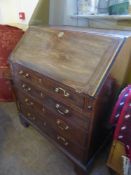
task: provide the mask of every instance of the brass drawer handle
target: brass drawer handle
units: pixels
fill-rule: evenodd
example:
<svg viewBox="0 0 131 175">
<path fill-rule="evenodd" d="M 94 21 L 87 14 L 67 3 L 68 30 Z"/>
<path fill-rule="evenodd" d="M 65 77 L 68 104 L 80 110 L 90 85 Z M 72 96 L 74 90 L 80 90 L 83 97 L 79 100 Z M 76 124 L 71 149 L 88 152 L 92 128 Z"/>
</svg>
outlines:
<svg viewBox="0 0 131 175">
<path fill-rule="evenodd" d="M 40 78 L 38 78 L 38 82 L 41 83 L 42 83 L 42 79 Z"/>
<path fill-rule="evenodd" d="M 40 96 L 43 97 L 44 97 L 44 95 L 41 91 L 40 93 Z"/>
<path fill-rule="evenodd" d="M 29 78 L 30 77 L 29 73 L 27 73 L 24 75 L 25 78 Z"/>
<path fill-rule="evenodd" d="M 31 91 L 31 88 L 29 87 L 28 86 L 27 91 Z"/>
<path fill-rule="evenodd" d="M 22 87 L 25 91 L 30 92 L 31 91 L 31 87 L 29 87 L 25 84 L 22 84 Z"/>
<path fill-rule="evenodd" d="M 19 75 L 23 75 L 23 77 L 28 78 L 30 78 L 30 74 L 29 73 L 25 73 L 25 75 L 23 70 L 20 70 L 19 73 Z"/>
<path fill-rule="evenodd" d="M 68 146 L 69 144 L 64 137 L 58 136 L 57 135 L 57 140 L 60 141 L 62 141 L 65 146 Z"/>
<path fill-rule="evenodd" d="M 64 88 L 58 87 L 56 89 L 55 87 L 55 92 L 58 93 L 62 92 L 64 96 L 65 97 L 69 97 L 71 95 L 67 92 L 65 91 L 67 90 L 62 89 Z"/>
<path fill-rule="evenodd" d="M 60 104 L 56 104 L 56 108 L 59 113 L 63 115 L 70 113 L 69 112 L 69 111 L 70 110 L 66 109 L 63 111 L 60 110 L 61 106 Z"/>
<path fill-rule="evenodd" d="M 26 88 L 26 85 L 24 84 L 22 84 L 22 88 Z"/>
<path fill-rule="evenodd" d="M 61 130 L 66 130 L 66 132 L 69 128 L 69 126 L 67 125 L 64 126 L 62 122 L 59 120 L 57 120 L 56 123 Z"/>
<path fill-rule="evenodd" d="M 90 105 L 86 108 L 88 108 L 88 110 L 92 110 L 92 106 Z"/>
<path fill-rule="evenodd" d="M 31 113 L 27 113 L 27 118 L 28 116 L 31 120 L 35 121 L 36 119 L 36 118 L 31 116 Z"/>
<path fill-rule="evenodd" d="M 24 100 L 27 104 L 29 101 L 29 99 L 27 98 Z"/>
<path fill-rule="evenodd" d="M 31 115 L 31 113 L 27 113 L 27 116 L 30 117 Z"/>
<path fill-rule="evenodd" d="M 42 110 L 42 112 L 45 112 L 45 107 L 43 107 Z"/>
<path fill-rule="evenodd" d="M 28 100 L 30 99 L 26 98 L 25 97 L 25 101 L 27 105 L 32 106 L 34 105 L 34 103 Z"/>
<path fill-rule="evenodd" d="M 24 71 L 22 70 L 20 70 L 19 73 L 19 75 L 23 75 Z"/>
</svg>

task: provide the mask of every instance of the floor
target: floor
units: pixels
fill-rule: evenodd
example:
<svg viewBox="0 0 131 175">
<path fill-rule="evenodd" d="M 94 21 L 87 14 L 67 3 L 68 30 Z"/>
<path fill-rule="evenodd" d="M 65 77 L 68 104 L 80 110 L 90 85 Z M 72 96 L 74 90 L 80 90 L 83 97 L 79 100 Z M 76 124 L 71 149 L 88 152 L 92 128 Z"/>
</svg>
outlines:
<svg viewBox="0 0 131 175">
<path fill-rule="evenodd" d="M 25 128 L 20 124 L 16 107 L 14 103 L 0 103 L 0 175 L 76 175 L 73 169 L 73 166 L 69 159 L 62 154 L 58 149 L 45 138 L 39 134 L 36 130 L 31 127 Z M 106 166 L 107 155 L 107 151 L 103 151 L 94 163 L 92 170 L 88 175 L 110 175 Z"/>
</svg>

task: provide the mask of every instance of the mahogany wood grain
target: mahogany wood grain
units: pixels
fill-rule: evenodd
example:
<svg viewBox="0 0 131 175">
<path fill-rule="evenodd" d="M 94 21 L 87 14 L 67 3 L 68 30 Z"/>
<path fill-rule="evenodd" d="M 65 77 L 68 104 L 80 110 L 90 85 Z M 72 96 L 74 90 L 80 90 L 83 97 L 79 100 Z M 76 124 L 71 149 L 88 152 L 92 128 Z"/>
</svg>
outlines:
<svg viewBox="0 0 131 175">
<path fill-rule="evenodd" d="M 49 28 L 31 27 L 26 33 L 21 42 L 12 54 L 10 59 L 14 84 L 20 115 L 27 123 L 31 124 L 43 134 L 45 133 L 52 140 L 75 164 L 78 175 L 83 175 L 88 174 L 87 168 L 87 164 L 99 149 L 108 135 L 109 131 L 107 127 L 107 121 L 115 97 L 114 93 L 116 89 L 115 80 L 110 76 L 109 72 L 112 65 L 115 60 L 116 56 L 124 41 L 124 37 L 112 36 L 107 36 L 103 34 L 73 31 Z"/>
<path fill-rule="evenodd" d="M 51 107 L 51 111 L 52 109 L 57 115 L 61 114 L 56 109 L 56 107 L 55 107 L 57 103 L 62 103 L 64 107 L 65 105 L 67 109 L 68 107 L 69 109 L 69 113 L 67 113 L 67 116 L 71 116 L 73 112 L 73 115 L 77 115 L 77 116 L 85 121 L 88 121 L 88 117 L 93 110 L 93 108 L 91 107 L 93 100 L 91 97 L 92 100 L 88 99 L 89 104 L 85 106 L 87 106 L 87 109 L 86 107 L 85 112 L 73 104 L 68 103 L 68 101 L 63 99 L 63 100 L 56 95 L 51 95 L 53 94 L 49 93 L 43 89 L 36 86 L 34 86 L 30 83 L 22 80 L 18 80 L 14 79 L 15 83 L 15 86 L 19 88 L 21 90 L 29 95 L 30 95 L 35 98 L 42 103 L 43 103 L 48 106 L 46 107 Z M 47 104 L 51 102 L 51 104 L 49 105 Z M 52 103 L 52 108 L 51 106 Z"/>
<path fill-rule="evenodd" d="M 74 89 L 75 92 L 84 93 L 88 94 L 93 97 L 96 92 L 102 81 L 102 77 L 106 76 L 109 70 L 110 66 L 113 62 L 120 48 L 124 42 L 124 37 L 120 36 L 109 36 L 96 33 L 81 32 L 79 31 L 55 29 L 47 27 L 30 27 L 25 34 L 20 43 L 14 51 L 11 56 L 10 60 L 15 63 L 20 63 L 20 64 L 32 69 L 32 70 L 40 72 L 40 73 Z"/>
<path fill-rule="evenodd" d="M 45 119 L 43 118 L 41 119 L 39 115 L 35 113 L 33 112 L 35 111 L 30 110 L 21 104 L 20 105 L 21 109 L 21 113 L 22 113 L 24 118 L 29 122 L 27 123 L 33 124 L 37 128 L 48 135 L 50 137 L 57 142 L 60 146 L 66 150 L 72 155 L 80 161 L 84 160 L 83 159 L 84 153 L 84 149 L 86 148 L 81 148 L 81 147 L 72 142 L 72 140 L 67 139 L 63 134 L 56 131 L 50 124 L 46 118 Z"/>
<path fill-rule="evenodd" d="M 83 121 L 78 120 L 76 124 L 77 116 L 76 119 L 68 119 L 66 120 L 63 116 L 59 116 L 55 115 L 48 110 L 47 108 L 43 107 L 43 105 L 38 103 L 39 102 L 34 101 L 30 96 L 25 94 L 20 91 L 17 94 L 17 96 L 19 100 L 19 104 L 20 104 L 36 115 L 38 115 L 42 120 L 46 120 L 55 131 L 60 134 L 64 137 L 70 140 L 81 147 L 86 147 L 88 134 L 87 130 L 89 123 L 82 122 Z M 85 124 L 86 130 L 83 127 Z M 23 112 L 22 110 L 21 112 Z M 81 125 L 80 124 L 81 121 Z"/>
<path fill-rule="evenodd" d="M 18 64 L 13 65 L 15 68 L 14 76 L 18 79 L 20 79 L 27 82 L 27 83 L 31 83 L 32 85 L 36 86 L 37 83 L 37 86 L 41 87 L 45 90 L 51 92 L 49 93 L 55 94 L 62 99 L 65 99 L 67 102 L 72 103 L 73 103 L 81 108 L 83 108 L 84 103 L 84 99 L 85 95 L 84 94 L 80 94 L 76 92 L 70 87 L 64 85 L 59 82 L 57 82 L 52 79 L 48 77 L 48 78 L 42 75 L 36 71 L 35 72 L 28 68 L 25 68 L 25 67 Z"/>
<path fill-rule="evenodd" d="M 109 97 L 113 90 L 113 84 L 114 80 L 109 77 L 105 82 L 103 88 L 100 90 L 98 98 L 93 98 L 86 95 L 85 106 L 85 111 L 84 108 L 81 112 L 81 116 L 78 115 L 77 109 L 72 106 L 68 108 L 69 112 L 73 110 L 73 114 L 72 112 L 68 114 L 63 116 L 63 114 L 59 113 L 56 108 L 56 104 L 60 103 L 60 112 L 65 111 L 67 108 L 65 101 L 63 100 L 58 101 L 59 98 L 55 99 L 50 93 L 48 94 L 45 90 L 39 91 L 37 85 L 30 83 L 30 79 L 27 80 L 15 75 L 14 80 L 16 91 L 18 101 L 20 106 L 20 113 L 22 113 L 24 117 L 24 120 L 27 120 L 27 122 L 32 124 L 42 132 L 44 132 L 50 137 L 54 140 L 62 147 L 79 161 L 86 165 L 86 163 L 97 149 L 97 148 L 102 142 L 106 133 L 101 126 L 103 124 L 102 117 L 104 118 L 103 106 L 106 107 L 109 103 Z M 70 128 L 69 132 L 61 130 L 61 128 L 57 128 L 57 121 L 61 122 L 60 127 L 68 127 Z M 84 173 L 81 167 L 79 171 L 79 165 L 78 168 L 78 173 Z M 98 138 L 101 134 L 101 137 L 98 141 Z M 26 85 L 23 89 L 23 84 Z M 45 129 L 45 122 L 47 127 Z M 41 92 L 44 94 L 41 96 Z M 66 146 L 70 143 L 70 146 Z M 36 73 L 34 71 L 34 76 Z M 107 100 L 107 105 L 105 104 Z M 86 113 L 86 118 L 84 117 Z M 16 72 L 16 69 L 13 70 Z M 86 145 L 86 149 L 84 148 Z M 57 133 L 54 135 L 52 134 Z M 48 122 L 48 128 L 47 126 Z"/>
</svg>

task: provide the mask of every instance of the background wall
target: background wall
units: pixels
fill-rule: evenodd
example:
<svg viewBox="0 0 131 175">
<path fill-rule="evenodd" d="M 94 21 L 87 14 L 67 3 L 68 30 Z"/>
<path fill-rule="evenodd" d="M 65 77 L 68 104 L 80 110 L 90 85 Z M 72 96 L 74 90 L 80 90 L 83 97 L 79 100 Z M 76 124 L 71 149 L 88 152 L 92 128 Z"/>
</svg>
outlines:
<svg viewBox="0 0 131 175">
<path fill-rule="evenodd" d="M 39 2 L 38 2 L 36 7 L 30 20 L 30 25 L 48 25 L 49 23 L 49 0 L 39 0 Z"/>
<path fill-rule="evenodd" d="M 39 0 L 24 0 L 26 1 L 20 0 L 0 0 L 0 23 L 3 24 L 17 23 L 28 24 L 34 10 Z M 25 12 L 26 19 L 24 20 L 20 20 L 19 17 L 19 12 Z"/>
</svg>

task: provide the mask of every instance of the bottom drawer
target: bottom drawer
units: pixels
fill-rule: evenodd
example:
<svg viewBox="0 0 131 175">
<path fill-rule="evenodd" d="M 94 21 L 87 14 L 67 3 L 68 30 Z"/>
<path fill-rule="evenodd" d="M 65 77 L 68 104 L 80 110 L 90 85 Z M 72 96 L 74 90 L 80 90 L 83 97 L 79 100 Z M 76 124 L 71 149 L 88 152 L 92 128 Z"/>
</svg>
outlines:
<svg viewBox="0 0 131 175">
<path fill-rule="evenodd" d="M 47 133 L 50 133 L 51 131 L 51 130 L 46 120 L 45 121 L 44 117 L 42 121 L 41 118 L 37 115 L 39 114 L 37 114 L 33 111 L 29 110 L 29 109 L 24 107 L 24 105 L 20 104 L 19 105 L 21 111 L 20 112 L 24 118 L 34 126 L 38 128 L 36 129 L 41 129 L 41 127 L 43 131 Z"/>
<path fill-rule="evenodd" d="M 51 127 L 58 133 L 63 135 L 66 139 L 70 140 L 79 146 L 84 148 L 87 147 L 88 141 L 88 130 L 85 130 L 83 126 L 85 126 L 85 122 L 78 117 L 73 115 L 70 117 L 62 116 L 54 114 L 51 110 L 44 106 L 43 108 L 43 104 L 38 102 L 34 99 L 28 95 L 20 91 L 17 91 L 17 98 L 19 98 L 19 103 L 20 103 L 29 110 L 33 112 L 33 111 L 38 114 L 40 118 L 45 120 L 46 119 Z M 89 125 L 88 122 L 87 125 Z"/>
<path fill-rule="evenodd" d="M 27 108 L 25 108 L 21 103 L 20 105 L 21 112 L 27 120 L 43 133 L 45 133 L 57 143 L 60 147 L 61 148 L 68 152 L 73 156 L 81 161 L 83 160 L 83 157 L 85 149 L 83 149 L 78 146 L 68 139 L 66 139 L 62 134 L 55 132 L 57 131 L 53 129 L 50 125 L 46 119 L 47 118 L 42 118 L 42 120 L 40 116 L 37 115 L 39 114 L 31 111 Z"/>
</svg>

